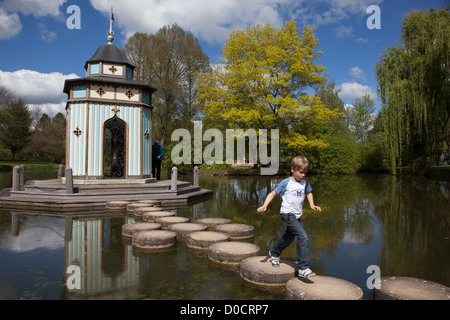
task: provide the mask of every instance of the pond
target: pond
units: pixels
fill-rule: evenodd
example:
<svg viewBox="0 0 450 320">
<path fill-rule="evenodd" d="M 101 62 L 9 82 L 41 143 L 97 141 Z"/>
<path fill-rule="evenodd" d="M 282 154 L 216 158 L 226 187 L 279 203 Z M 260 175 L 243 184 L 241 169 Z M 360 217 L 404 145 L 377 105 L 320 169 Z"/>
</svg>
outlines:
<svg viewBox="0 0 450 320">
<path fill-rule="evenodd" d="M 239 276 L 239 267 L 227 267 L 208 260 L 206 253 L 187 248 L 182 241 L 176 247 L 158 252 L 137 251 L 121 235 L 121 226 L 135 218 L 124 213 L 112 215 L 104 211 L 76 215 L 69 218 L 49 212 L 36 212 L 28 210 L 0 209 L 0 299 L 35 299 L 54 300 L 77 299 L 143 299 L 176 300 L 247 299 L 286 300 L 283 289 L 268 289 L 248 283 Z M 450 286 L 450 242 L 448 181 L 435 181 L 413 176 L 367 175 L 332 176 L 317 175 L 306 177 L 312 186 L 316 204 L 322 207 L 322 213 L 305 208 L 304 219 L 310 239 L 311 267 L 317 274 L 340 278 L 352 282 L 363 290 L 365 300 L 373 299 L 373 291 L 367 287 L 367 280 L 373 273 L 367 269 L 374 265 L 380 268 L 381 276 L 405 276 L 419 278 Z M 237 223 L 252 224 L 255 228 L 254 243 L 260 246 L 262 255 L 266 254 L 285 230 L 279 215 L 281 199 L 277 196 L 265 213 L 257 213 L 256 208 L 262 204 L 266 195 L 285 177 L 224 177 L 200 176 L 200 187 L 214 191 L 214 198 L 194 205 L 174 209 L 177 215 L 191 218 L 218 217 L 227 218 Z M 80 266 L 82 283 L 80 290 L 69 290 L 66 285 L 67 269 L 72 263 Z M 0 186 L 4 188 L 10 185 L 11 174 L 7 172 L 0 175 Z M 291 244 L 283 253 L 283 257 L 295 258 L 295 244 Z M 40 178 L 54 178 L 56 173 L 40 173 Z"/>
</svg>

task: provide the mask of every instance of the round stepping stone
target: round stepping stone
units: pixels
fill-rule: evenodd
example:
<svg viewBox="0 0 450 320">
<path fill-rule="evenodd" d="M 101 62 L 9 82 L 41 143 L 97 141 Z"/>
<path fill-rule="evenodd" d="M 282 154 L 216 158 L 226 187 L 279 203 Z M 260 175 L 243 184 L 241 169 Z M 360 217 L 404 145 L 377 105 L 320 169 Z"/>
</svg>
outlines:
<svg viewBox="0 0 450 320">
<path fill-rule="evenodd" d="M 213 244 L 209 247 L 208 254 L 208 258 L 212 261 L 220 263 L 235 265 L 240 264 L 242 260 L 250 257 L 259 255 L 260 249 L 258 245 L 250 243 L 244 242 L 239 242 L 235 241 L 233 242 L 227 241 L 229 242 L 221 242 Z"/>
<path fill-rule="evenodd" d="M 201 231 L 197 232 L 193 232 L 188 234 L 185 239 L 185 243 L 187 247 L 195 249 L 207 250 L 209 246 L 216 243 L 229 241 L 229 236 L 224 233 L 213 231 Z"/>
<path fill-rule="evenodd" d="M 293 278 L 286 283 L 286 296 L 288 300 L 363 300 L 363 293 L 362 289 L 352 283 L 345 280 L 326 276 L 315 276 L 307 278 Z"/>
<path fill-rule="evenodd" d="M 153 206 L 158 206 L 162 203 L 161 202 L 160 200 L 139 200 L 138 203 L 146 203 Z"/>
<path fill-rule="evenodd" d="M 224 224 L 228 224 L 232 222 L 230 219 L 220 218 L 204 218 L 196 220 L 196 223 L 199 223 L 204 224 L 210 229 L 214 230 L 218 225 Z"/>
<path fill-rule="evenodd" d="M 404 277 L 386 277 L 380 279 L 380 289 L 374 288 L 374 299 L 377 300 L 450 300 L 450 288 L 440 284 L 430 281 L 416 278 Z"/>
<path fill-rule="evenodd" d="M 122 235 L 125 237 L 132 237 L 134 233 L 145 231 L 160 229 L 161 225 L 156 223 L 130 223 L 122 225 Z"/>
<path fill-rule="evenodd" d="M 176 233 L 171 231 L 163 230 L 153 230 L 151 231 L 145 231 L 134 234 L 132 238 L 132 246 L 141 249 L 156 249 L 169 248 L 175 246 L 176 242 Z"/>
<path fill-rule="evenodd" d="M 124 201 L 110 201 L 106 203 L 105 208 L 109 210 L 124 210 L 126 209 L 128 204 L 130 204 L 130 202 Z"/>
<path fill-rule="evenodd" d="M 140 217 L 142 217 L 145 212 L 153 212 L 162 211 L 163 209 L 159 207 L 154 207 L 145 206 L 141 207 L 138 207 L 134 209 L 134 215 Z"/>
<path fill-rule="evenodd" d="M 258 285 L 271 286 L 284 286 L 286 282 L 295 277 L 297 272 L 298 266 L 292 259 L 280 258 L 280 267 L 273 267 L 269 256 L 256 256 L 245 259 L 241 262 L 240 269 L 240 275 L 245 280 Z"/>
<path fill-rule="evenodd" d="M 177 223 L 185 223 L 189 221 L 189 218 L 173 216 L 169 216 L 165 217 L 160 217 L 155 219 L 155 222 L 161 224 L 161 228 L 163 229 L 167 229 L 169 225 Z"/>
<path fill-rule="evenodd" d="M 176 232 L 178 237 L 186 237 L 189 233 L 201 231 L 205 231 L 207 230 L 207 226 L 202 224 L 192 223 L 179 223 L 175 224 L 172 224 L 168 226 L 168 230 Z"/>
<path fill-rule="evenodd" d="M 254 235 L 254 228 L 252 225 L 242 224 L 228 223 L 230 224 L 224 224 L 218 225 L 215 229 L 216 231 L 225 233 L 229 235 L 230 236 L 230 240 L 238 240 L 251 239 Z"/>
<path fill-rule="evenodd" d="M 142 220 L 148 222 L 152 222 L 159 218 L 164 217 L 168 217 L 173 216 L 176 214 L 174 212 L 164 211 L 159 210 L 157 211 L 145 211 L 142 216 Z"/>
<path fill-rule="evenodd" d="M 131 203 L 127 205 L 127 211 L 132 212 L 134 212 L 135 209 L 139 207 L 149 207 L 148 204 L 144 203 L 143 203 L 133 202 L 135 203 Z"/>
</svg>

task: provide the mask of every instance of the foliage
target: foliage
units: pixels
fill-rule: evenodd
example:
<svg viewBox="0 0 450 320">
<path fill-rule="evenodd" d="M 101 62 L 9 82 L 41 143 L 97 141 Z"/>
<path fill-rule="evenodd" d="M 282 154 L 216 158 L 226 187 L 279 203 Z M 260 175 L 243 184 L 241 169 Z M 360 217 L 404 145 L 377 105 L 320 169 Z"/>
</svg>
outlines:
<svg viewBox="0 0 450 320">
<path fill-rule="evenodd" d="M 353 107 L 349 109 L 349 124 L 352 129 L 355 138 L 357 142 L 361 142 L 365 146 L 367 142 L 367 137 L 372 125 L 374 118 L 375 105 L 373 99 L 367 94 L 360 98 L 356 99 L 353 104 Z"/>
<path fill-rule="evenodd" d="M 15 155 L 19 152 L 28 144 L 31 133 L 30 127 L 32 122 L 28 108 L 22 99 L 12 101 L 8 104 L 0 108 L 0 141 L 12 154 L 12 160 L 15 160 Z"/>
<path fill-rule="evenodd" d="M 209 70 L 209 59 L 202 49 L 197 39 L 189 32 L 184 30 L 175 24 L 171 26 L 165 26 L 152 35 L 136 33 L 127 40 L 124 50 L 131 62 L 136 65 L 136 80 L 150 85 L 158 89 L 153 98 L 153 104 L 155 108 L 153 114 L 154 119 L 153 124 L 154 138 L 158 139 L 163 146 L 170 137 L 173 130 L 179 128 L 193 129 L 192 121 L 199 117 L 199 112 L 197 107 L 194 103 L 197 93 L 196 83 L 197 79 L 196 73 Z"/>
<path fill-rule="evenodd" d="M 45 113 L 43 113 L 37 123 L 34 131 L 30 138 L 30 147 L 23 151 L 27 154 L 28 158 L 41 159 L 44 161 L 55 163 L 63 163 L 65 159 L 65 154 L 66 120 L 63 114 L 61 113 L 56 114 L 52 119 Z"/>
<path fill-rule="evenodd" d="M 360 148 L 350 137 L 346 137 L 342 135 L 330 135 L 327 139 L 328 145 L 320 154 L 317 164 L 319 170 L 324 173 L 331 174 L 329 173 L 338 174 L 352 174 L 357 172 L 360 167 Z"/>
<path fill-rule="evenodd" d="M 432 9 L 411 11 L 404 19 L 401 38 L 400 42 L 392 47 L 388 47 L 383 53 L 376 67 L 378 89 L 383 105 L 382 120 L 389 150 L 390 163 L 394 173 L 396 167 L 412 163 L 414 159 L 421 156 L 435 158 L 441 141 L 445 139 L 450 142 L 449 120 L 450 114 L 449 91 L 449 47 L 450 13 L 448 8 L 439 10 Z"/>
<path fill-rule="evenodd" d="M 325 82 L 324 67 L 313 63 L 322 54 L 315 51 L 317 44 L 312 28 L 305 26 L 301 35 L 294 21 L 287 21 L 283 27 L 277 28 L 268 25 L 247 26 L 246 30 L 239 30 L 232 32 L 222 50 L 223 61 L 210 72 L 201 74 L 199 84 L 198 101 L 204 114 L 206 126 L 222 129 L 280 129 L 280 144 L 284 148 L 280 151 L 285 155 L 297 153 L 303 153 L 307 150 L 327 147 L 322 136 L 330 120 L 338 116 L 338 112 L 326 108 L 317 96 L 307 93 L 307 89 L 317 87 Z"/>
</svg>

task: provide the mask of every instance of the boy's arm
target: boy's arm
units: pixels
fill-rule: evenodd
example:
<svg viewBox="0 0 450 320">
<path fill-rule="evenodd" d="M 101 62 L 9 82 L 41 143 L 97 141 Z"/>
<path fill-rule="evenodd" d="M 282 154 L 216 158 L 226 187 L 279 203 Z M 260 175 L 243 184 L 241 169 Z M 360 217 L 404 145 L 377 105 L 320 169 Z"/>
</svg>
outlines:
<svg viewBox="0 0 450 320">
<path fill-rule="evenodd" d="M 312 210 L 322 211 L 320 207 L 319 206 L 315 206 L 313 196 L 313 195 L 311 192 L 307 194 L 307 198 L 309 203 Z"/>
<path fill-rule="evenodd" d="M 273 191 L 269 193 L 266 198 L 263 205 L 257 209 L 258 212 L 262 212 L 266 211 L 268 206 L 272 200 L 276 197 L 277 193 L 274 191 Z"/>
</svg>

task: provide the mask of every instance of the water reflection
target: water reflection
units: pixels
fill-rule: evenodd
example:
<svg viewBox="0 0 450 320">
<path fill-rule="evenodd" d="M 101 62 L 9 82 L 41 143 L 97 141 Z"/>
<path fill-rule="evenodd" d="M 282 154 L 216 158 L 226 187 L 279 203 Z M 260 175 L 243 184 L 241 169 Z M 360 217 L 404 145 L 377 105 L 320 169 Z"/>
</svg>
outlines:
<svg viewBox="0 0 450 320">
<path fill-rule="evenodd" d="M 134 222 L 134 217 L 123 213 L 117 214 L 101 211 L 95 213 L 58 215 L 53 213 L 8 210 L 0 212 L 0 299 L 285 299 L 283 292 L 267 290 L 247 283 L 240 278 L 238 268 L 229 268 L 210 262 L 204 252 L 188 249 L 180 241 L 175 248 L 156 252 L 133 249 L 130 241 L 120 236 L 123 223 Z M 363 289 L 365 299 L 372 299 L 372 292 L 366 286 L 369 265 L 379 265 L 382 276 L 400 276 L 417 277 L 450 286 L 448 267 L 450 262 L 449 203 L 448 191 L 439 182 L 411 177 L 369 176 L 341 176 L 337 177 L 313 176 L 307 178 L 312 185 L 316 203 L 323 208 L 322 214 L 305 208 L 304 218 L 311 243 L 311 267 L 317 274 L 332 276 L 350 281 Z M 284 233 L 284 226 L 279 216 L 280 198 L 276 198 L 264 214 L 257 213 L 256 209 L 264 200 L 266 196 L 283 178 L 275 177 L 234 178 L 228 177 L 201 177 L 200 186 L 214 191 L 214 199 L 184 208 L 174 208 L 176 215 L 187 217 L 192 221 L 207 217 L 220 217 L 255 226 L 254 243 L 260 246 L 262 254 L 266 254 L 273 244 Z M 81 267 L 81 290 L 69 290 L 65 284 L 67 267 L 74 264 Z M 295 245 L 291 245 L 282 254 L 289 259 L 295 257 Z"/>
</svg>

